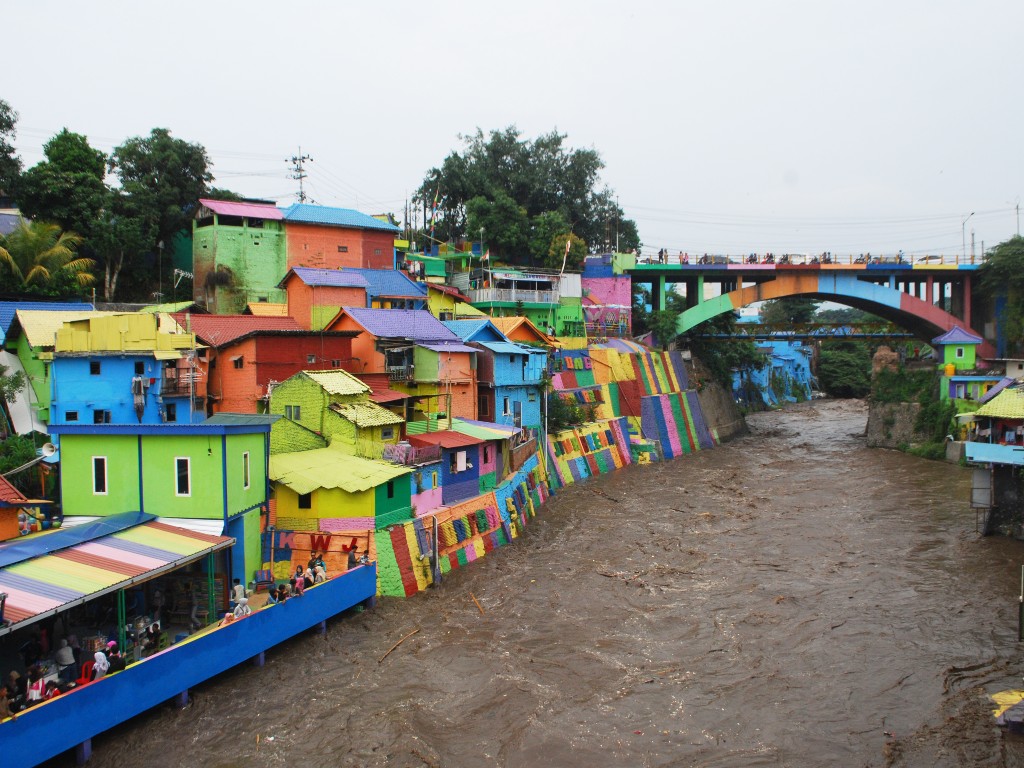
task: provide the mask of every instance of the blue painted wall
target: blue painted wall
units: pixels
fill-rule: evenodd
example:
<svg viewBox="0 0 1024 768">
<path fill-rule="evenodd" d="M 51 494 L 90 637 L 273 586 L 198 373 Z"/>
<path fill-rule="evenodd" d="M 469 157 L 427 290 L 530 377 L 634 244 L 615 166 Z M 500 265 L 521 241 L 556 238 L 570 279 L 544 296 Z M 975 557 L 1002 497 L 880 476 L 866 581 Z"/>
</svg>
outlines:
<svg viewBox="0 0 1024 768">
<path fill-rule="evenodd" d="M 167 421 L 167 404 L 174 404 L 175 423 L 190 423 L 189 398 L 185 396 L 162 396 L 164 363 L 154 359 L 152 355 L 122 355 L 118 354 L 87 357 L 58 356 L 51 362 L 51 394 L 50 425 L 73 423 L 94 424 L 94 412 L 98 410 L 110 410 L 110 423 L 125 424 L 140 423 L 135 412 L 131 384 L 136 374 L 136 365 L 140 364 L 145 383 L 145 407 L 141 423 L 157 424 Z M 191 412 L 191 422 L 199 422 L 205 419 L 205 413 L 201 410 Z M 100 373 L 96 375 L 90 372 L 92 361 L 100 364 Z M 77 419 L 68 420 L 68 412 L 77 412 Z"/>
<path fill-rule="evenodd" d="M 479 479 L 481 463 L 479 445 L 472 445 L 464 448 L 442 449 L 441 476 L 442 500 L 445 505 L 459 502 L 479 495 Z M 468 463 L 473 465 L 464 471 L 453 473 L 450 468 L 452 456 L 462 450 L 466 450 Z"/>
</svg>

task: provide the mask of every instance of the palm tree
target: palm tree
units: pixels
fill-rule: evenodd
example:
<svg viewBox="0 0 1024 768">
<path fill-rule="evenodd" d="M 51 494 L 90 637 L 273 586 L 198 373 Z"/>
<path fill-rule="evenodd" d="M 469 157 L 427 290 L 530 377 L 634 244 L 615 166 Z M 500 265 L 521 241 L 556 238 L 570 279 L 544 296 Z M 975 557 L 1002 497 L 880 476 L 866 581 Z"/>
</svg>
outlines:
<svg viewBox="0 0 1024 768">
<path fill-rule="evenodd" d="M 96 280 L 91 271 L 96 265 L 92 259 L 77 256 L 76 249 L 82 241 L 81 237 L 72 232 L 63 232 L 58 225 L 46 222 L 28 221 L 22 218 L 13 231 L 0 239 L 0 270 L 9 271 L 20 290 L 53 288 L 59 278 L 72 278 L 81 288 L 90 285 Z"/>
</svg>

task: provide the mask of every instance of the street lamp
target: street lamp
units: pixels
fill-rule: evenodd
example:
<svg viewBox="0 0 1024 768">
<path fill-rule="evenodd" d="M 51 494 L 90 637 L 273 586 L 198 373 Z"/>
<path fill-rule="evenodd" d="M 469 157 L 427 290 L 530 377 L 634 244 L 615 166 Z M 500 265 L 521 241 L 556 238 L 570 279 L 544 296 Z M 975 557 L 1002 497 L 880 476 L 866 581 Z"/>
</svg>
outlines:
<svg viewBox="0 0 1024 768">
<path fill-rule="evenodd" d="M 962 249 L 964 262 L 966 262 L 966 247 L 965 230 L 965 226 L 968 220 L 975 215 L 975 212 L 971 212 L 970 214 L 965 217 L 962 221 Z"/>
</svg>

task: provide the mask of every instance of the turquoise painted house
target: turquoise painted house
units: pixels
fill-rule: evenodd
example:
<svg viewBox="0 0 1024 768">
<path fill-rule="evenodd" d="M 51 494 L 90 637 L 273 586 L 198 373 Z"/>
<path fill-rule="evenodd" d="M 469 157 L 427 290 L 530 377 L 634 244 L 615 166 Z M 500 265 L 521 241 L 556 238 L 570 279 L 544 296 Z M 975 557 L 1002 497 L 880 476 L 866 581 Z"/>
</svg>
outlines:
<svg viewBox="0 0 1024 768">
<path fill-rule="evenodd" d="M 269 432 L 274 417 L 269 415 L 219 414 L 200 424 L 66 424 L 52 427 L 61 440 L 60 497 L 66 526 L 129 512 L 142 512 L 157 515 L 160 521 L 206 534 L 231 536 L 235 539 L 222 564 L 225 584 L 236 578 L 247 584 L 261 565 L 260 538 L 262 512 L 268 509 Z"/>
</svg>

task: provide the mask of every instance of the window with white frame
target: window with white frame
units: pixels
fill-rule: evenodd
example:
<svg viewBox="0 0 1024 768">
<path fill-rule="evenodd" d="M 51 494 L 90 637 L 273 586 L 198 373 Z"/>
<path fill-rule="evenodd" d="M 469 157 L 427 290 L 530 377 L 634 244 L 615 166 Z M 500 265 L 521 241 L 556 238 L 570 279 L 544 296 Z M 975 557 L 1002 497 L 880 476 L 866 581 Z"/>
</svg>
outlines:
<svg viewBox="0 0 1024 768">
<path fill-rule="evenodd" d="M 102 456 L 92 456 L 93 470 L 93 493 L 96 495 L 105 495 L 108 493 L 107 476 L 107 458 Z"/>
<path fill-rule="evenodd" d="M 176 489 L 175 496 L 191 496 L 190 471 L 190 458 L 186 457 L 175 457 Z"/>
<path fill-rule="evenodd" d="M 244 489 L 250 489 L 250 452 L 247 451 L 242 454 L 242 462 L 243 484 Z"/>
</svg>

